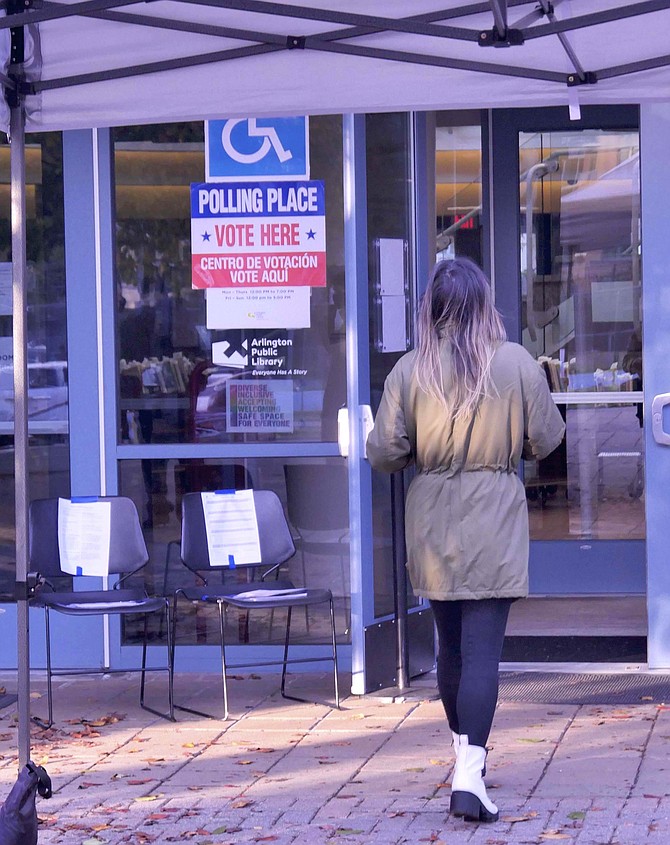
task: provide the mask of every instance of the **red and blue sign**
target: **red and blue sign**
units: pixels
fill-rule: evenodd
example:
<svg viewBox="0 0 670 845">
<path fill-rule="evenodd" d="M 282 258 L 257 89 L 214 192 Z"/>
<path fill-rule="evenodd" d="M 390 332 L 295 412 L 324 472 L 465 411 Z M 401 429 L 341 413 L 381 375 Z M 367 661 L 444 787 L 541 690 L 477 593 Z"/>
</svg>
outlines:
<svg viewBox="0 0 670 845">
<path fill-rule="evenodd" d="M 326 286 L 325 198 L 323 181 L 305 181 L 216 183 L 211 182 L 191 184 L 192 284 L 194 288 L 232 288 Z"/>
</svg>

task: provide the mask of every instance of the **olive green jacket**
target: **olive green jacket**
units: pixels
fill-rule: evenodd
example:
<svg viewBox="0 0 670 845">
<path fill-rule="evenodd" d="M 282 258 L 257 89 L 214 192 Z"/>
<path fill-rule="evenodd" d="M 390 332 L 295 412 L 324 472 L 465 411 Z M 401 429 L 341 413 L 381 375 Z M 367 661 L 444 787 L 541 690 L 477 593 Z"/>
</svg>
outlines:
<svg viewBox="0 0 670 845">
<path fill-rule="evenodd" d="M 414 461 L 418 472 L 410 484 L 406 501 L 406 533 L 409 575 L 415 594 L 428 599 L 445 600 L 522 597 L 528 594 L 528 516 L 524 487 L 517 473 L 520 459 L 542 459 L 555 449 L 562 440 L 566 426 L 550 394 L 545 375 L 535 360 L 517 343 L 503 343 L 494 354 L 491 367 L 492 387 L 470 419 L 454 421 L 440 404 L 417 386 L 413 373 L 415 351 L 402 356 L 388 376 L 373 430 L 367 440 L 367 456 L 373 468 L 388 472 L 400 471 Z M 449 390 L 451 363 L 446 344 L 442 352 L 445 393 Z"/>
</svg>

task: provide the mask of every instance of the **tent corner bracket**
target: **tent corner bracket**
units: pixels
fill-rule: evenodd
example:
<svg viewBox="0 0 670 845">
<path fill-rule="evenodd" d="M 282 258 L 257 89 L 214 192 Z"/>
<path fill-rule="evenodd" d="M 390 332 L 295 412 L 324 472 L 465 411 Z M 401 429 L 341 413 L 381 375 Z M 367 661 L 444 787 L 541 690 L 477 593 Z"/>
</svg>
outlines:
<svg viewBox="0 0 670 845">
<path fill-rule="evenodd" d="M 507 28 L 502 35 L 495 29 L 481 31 L 478 36 L 478 45 L 484 47 L 504 47 L 519 46 L 524 43 L 524 35 L 522 30 Z"/>
<path fill-rule="evenodd" d="M 288 50 L 301 49 L 301 50 L 305 49 L 306 43 L 306 36 L 288 36 L 286 40 L 286 46 Z"/>
<path fill-rule="evenodd" d="M 598 81 L 597 72 L 585 72 L 582 76 L 574 73 L 572 74 L 568 74 L 566 78 L 566 83 L 568 87 L 574 87 L 584 85 L 596 84 Z"/>
</svg>

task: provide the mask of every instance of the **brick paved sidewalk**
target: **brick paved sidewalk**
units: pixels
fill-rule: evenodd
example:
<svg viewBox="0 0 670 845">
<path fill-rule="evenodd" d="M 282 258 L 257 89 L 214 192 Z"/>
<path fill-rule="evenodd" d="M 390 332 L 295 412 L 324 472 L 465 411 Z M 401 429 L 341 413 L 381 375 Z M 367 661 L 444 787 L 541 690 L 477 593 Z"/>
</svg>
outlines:
<svg viewBox="0 0 670 845">
<path fill-rule="evenodd" d="M 308 845 L 426 843 L 501 845 L 560 842 L 588 845 L 670 844 L 670 708 L 664 705 L 598 706 L 502 704 L 496 717 L 488 762 L 490 795 L 502 810 L 499 823 L 477 826 L 448 818 L 449 780 L 453 761 L 449 731 L 438 701 L 427 698 L 395 703 L 349 697 L 339 712 L 322 705 L 293 703 L 278 697 L 276 676 L 231 681 L 232 719 L 226 722 L 179 714 L 175 725 L 138 709 L 136 676 L 90 677 L 57 682 L 56 723 L 51 731 L 34 730 L 33 759 L 46 765 L 54 781 L 54 798 L 37 802 L 41 819 L 40 844 L 103 845 L 185 842 L 201 845 L 274 842 L 278 845 Z M 3 799 L 17 775 L 15 709 L 0 710 L 0 791 Z M 177 680 L 178 697 L 194 706 L 216 709 L 220 694 L 215 677 L 181 675 Z M 330 695 L 329 677 L 297 676 L 292 682 L 306 694 Z M 162 705 L 163 683 L 157 678 L 149 683 L 155 704 Z M 34 711 L 43 712 L 46 703 L 35 696 Z M 3 682 L 11 690 L 13 679 L 8 675 Z"/>
</svg>

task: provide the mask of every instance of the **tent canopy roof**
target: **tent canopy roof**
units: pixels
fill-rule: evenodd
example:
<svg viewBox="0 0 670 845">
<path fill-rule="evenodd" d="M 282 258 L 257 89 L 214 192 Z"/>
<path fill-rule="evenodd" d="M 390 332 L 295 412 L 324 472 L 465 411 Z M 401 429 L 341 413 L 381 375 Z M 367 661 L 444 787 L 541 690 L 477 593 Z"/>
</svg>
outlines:
<svg viewBox="0 0 670 845">
<path fill-rule="evenodd" d="M 209 118 L 350 112 L 637 102 L 666 99 L 670 90 L 670 56 L 666 53 L 670 19 L 670 0 L 645 0 L 624 5 L 622 0 L 497 0 L 465 3 L 460 0 L 314 0 L 303 5 L 279 0 L 162 0 L 150 3 L 133 0 L 48 0 L 27 8 L 22 0 L 8 0 L 8 10 L 20 10 L 0 18 L 6 87 L 11 90 L 23 67 L 24 79 L 17 84 L 25 97 L 28 130 L 62 129 Z M 10 65 L 11 42 L 24 27 L 24 65 Z"/>
</svg>

